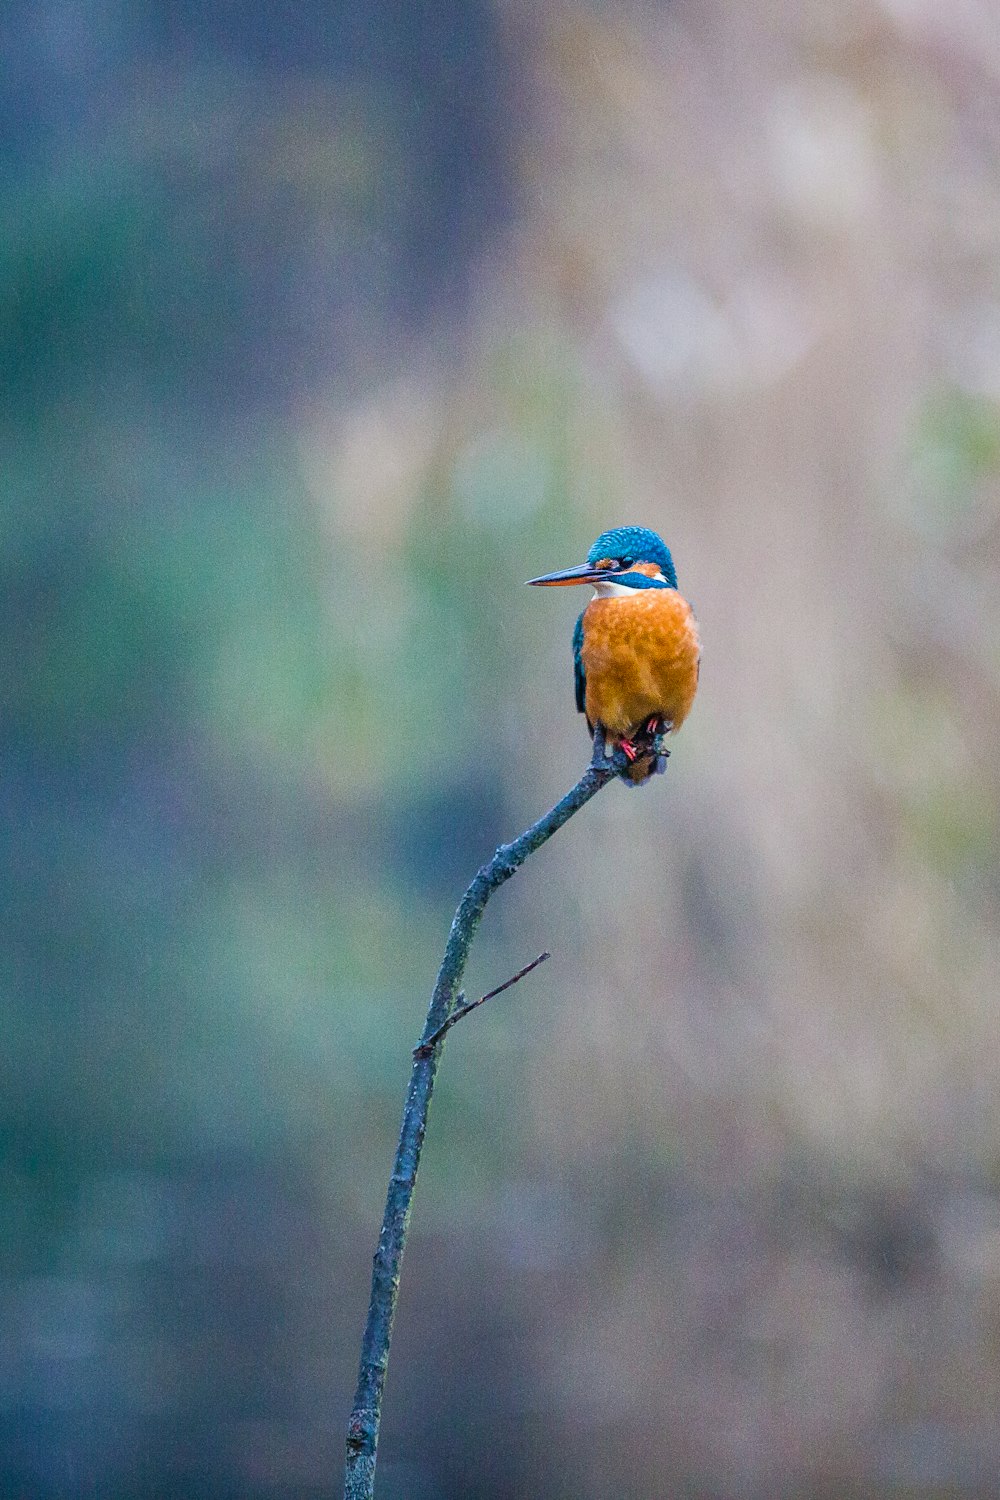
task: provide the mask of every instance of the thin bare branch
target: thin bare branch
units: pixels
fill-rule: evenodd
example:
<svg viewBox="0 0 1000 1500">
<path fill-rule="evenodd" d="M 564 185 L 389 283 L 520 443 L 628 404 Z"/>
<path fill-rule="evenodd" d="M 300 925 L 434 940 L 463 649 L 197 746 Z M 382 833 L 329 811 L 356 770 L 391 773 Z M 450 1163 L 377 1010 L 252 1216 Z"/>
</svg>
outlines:
<svg viewBox="0 0 1000 1500">
<path fill-rule="evenodd" d="M 629 761 L 619 748 L 612 757 L 597 756 L 580 779 L 560 801 L 512 843 L 500 846 L 471 882 L 456 911 L 421 1038 L 413 1054 L 413 1065 L 404 1107 L 400 1137 L 390 1179 L 383 1222 L 373 1263 L 371 1294 L 363 1340 L 355 1402 L 348 1424 L 344 1500 L 372 1500 L 382 1403 L 392 1329 L 414 1189 L 437 1068 L 443 1051 L 442 1044 L 450 1023 L 515 982 L 543 960 L 538 959 L 479 1001 L 466 1006 L 459 991 L 470 948 L 490 895 L 516 873 L 522 863 L 607 784 L 629 768 Z"/>
</svg>

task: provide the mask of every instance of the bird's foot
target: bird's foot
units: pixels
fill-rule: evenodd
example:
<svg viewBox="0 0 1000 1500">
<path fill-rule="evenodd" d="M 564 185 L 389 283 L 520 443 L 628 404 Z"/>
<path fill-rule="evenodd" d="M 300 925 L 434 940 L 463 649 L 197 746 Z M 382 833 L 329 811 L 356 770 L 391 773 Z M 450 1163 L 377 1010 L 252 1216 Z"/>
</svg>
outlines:
<svg viewBox="0 0 1000 1500">
<path fill-rule="evenodd" d="M 621 749 L 630 763 L 634 763 L 639 754 L 639 749 L 630 739 L 620 739 L 619 744 Z"/>
<path fill-rule="evenodd" d="M 648 747 L 650 754 L 650 775 L 660 775 L 665 774 L 670 751 L 667 749 L 665 741 L 672 728 L 671 720 L 654 715 L 647 720 L 642 731 L 643 748 Z"/>
</svg>

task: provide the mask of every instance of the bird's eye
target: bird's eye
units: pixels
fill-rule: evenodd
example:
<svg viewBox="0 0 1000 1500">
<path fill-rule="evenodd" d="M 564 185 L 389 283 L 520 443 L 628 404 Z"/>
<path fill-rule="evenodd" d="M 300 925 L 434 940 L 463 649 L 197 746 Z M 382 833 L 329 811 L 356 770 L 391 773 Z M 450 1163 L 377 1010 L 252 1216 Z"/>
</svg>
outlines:
<svg viewBox="0 0 1000 1500">
<path fill-rule="evenodd" d="M 630 558 L 624 557 L 616 560 L 616 566 L 619 571 L 628 571 L 631 567 L 634 560 Z"/>
</svg>

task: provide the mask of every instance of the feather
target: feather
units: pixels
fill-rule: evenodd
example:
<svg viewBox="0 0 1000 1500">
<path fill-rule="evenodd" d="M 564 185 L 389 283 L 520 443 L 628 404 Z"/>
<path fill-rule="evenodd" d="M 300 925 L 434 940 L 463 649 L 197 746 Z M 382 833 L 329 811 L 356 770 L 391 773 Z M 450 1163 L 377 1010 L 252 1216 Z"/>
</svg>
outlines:
<svg viewBox="0 0 1000 1500">
<path fill-rule="evenodd" d="M 572 644 L 574 663 L 575 695 L 578 712 L 585 713 L 586 681 L 586 675 L 582 659 L 583 643 L 583 612 L 581 612 L 574 628 Z"/>
</svg>

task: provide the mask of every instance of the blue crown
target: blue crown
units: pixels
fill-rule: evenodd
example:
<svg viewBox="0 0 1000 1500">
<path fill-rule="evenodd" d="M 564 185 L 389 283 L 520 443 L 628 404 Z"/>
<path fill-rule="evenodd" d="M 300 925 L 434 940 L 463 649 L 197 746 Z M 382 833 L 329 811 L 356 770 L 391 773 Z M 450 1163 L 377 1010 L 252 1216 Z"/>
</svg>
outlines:
<svg viewBox="0 0 1000 1500">
<path fill-rule="evenodd" d="M 610 557 L 626 565 L 632 565 L 638 562 L 656 563 L 670 587 L 677 588 L 677 578 L 670 551 L 660 537 L 650 529 L 637 526 L 625 526 L 606 531 L 599 536 L 589 551 L 587 560 L 591 565 L 601 559 Z"/>
</svg>

